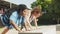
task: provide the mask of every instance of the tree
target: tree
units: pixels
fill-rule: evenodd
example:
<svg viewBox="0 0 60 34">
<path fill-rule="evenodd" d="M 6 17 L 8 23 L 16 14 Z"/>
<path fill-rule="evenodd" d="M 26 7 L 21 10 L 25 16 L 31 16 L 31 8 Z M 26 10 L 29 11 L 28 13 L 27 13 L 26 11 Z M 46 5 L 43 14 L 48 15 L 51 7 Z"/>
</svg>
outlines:
<svg viewBox="0 0 60 34">
<path fill-rule="evenodd" d="M 54 5 L 54 9 L 53 9 L 55 12 L 56 19 L 58 24 L 60 20 L 60 0 L 53 0 L 53 4 L 51 5 Z"/>
<path fill-rule="evenodd" d="M 60 0 L 36 0 L 35 3 L 37 3 L 33 6 L 41 5 L 43 13 L 44 12 L 46 11 L 46 13 L 42 15 L 43 16 L 39 18 L 42 19 L 46 19 L 48 21 L 49 20 L 53 20 L 51 21 L 56 20 L 59 24 L 60 16 Z M 32 7 L 34 3 L 32 3 L 31 7 Z"/>
</svg>

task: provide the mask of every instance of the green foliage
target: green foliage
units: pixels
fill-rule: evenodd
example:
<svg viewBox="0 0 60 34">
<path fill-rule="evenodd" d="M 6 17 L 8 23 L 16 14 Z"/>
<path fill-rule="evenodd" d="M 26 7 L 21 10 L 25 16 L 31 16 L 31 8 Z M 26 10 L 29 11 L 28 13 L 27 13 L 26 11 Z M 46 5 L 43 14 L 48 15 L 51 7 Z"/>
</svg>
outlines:
<svg viewBox="0 0 60 34">
<path fill-rule="evenodd" d="M 37 0 L 31 4 L 32 9 L 35 5 L 36 6 L 41 5 L 43 13 L 46 9 L 46 13 L 43 14 L 45 15 L 42 15 L 39 19 L 43 20 L 46 19 L 47 21 L 54 18 L 56 20 L 58 20 L 59 19 L 60 21 L 59 17 L 60 19 L 60 0 Z M 33 7 L 32 8 L 32 6 L 33 6 Z"/>
<path fill-rule="evenodd" d="M 31 4 L 31 8 L 33 8 L 34 7 L 38 5 L 36 4 L 38 3 L 34 2 Z"/>
</svg>

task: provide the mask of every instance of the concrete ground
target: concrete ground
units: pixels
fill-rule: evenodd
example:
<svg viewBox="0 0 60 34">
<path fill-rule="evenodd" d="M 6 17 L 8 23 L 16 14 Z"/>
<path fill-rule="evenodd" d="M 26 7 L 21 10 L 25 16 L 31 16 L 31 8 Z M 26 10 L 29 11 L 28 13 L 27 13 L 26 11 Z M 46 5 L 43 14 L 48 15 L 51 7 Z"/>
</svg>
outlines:
<svg viewBox="0 0 60 34">
<path fill-rule="evenodd" d="M 43 25 L 45 26 L 41 26 L 37 27 L 41 29 L 39 29 L 28 31 L 25 32 L 27 33 L 28 32 L 33 33 L 31 32 L 35 33 L 33 32 L 37 33 L 48 34 L 56 34 L 56 25 Z M 5 34 L 18 34 L 19 32 L 14 29 L 12 29 L 10 30 Z M 23 32 L 22 31 L 22 33 L 23 33 Z"/>
<path fill-rule="evenodd" d="M 56 34 L 60 34 L 60 31 L 56 31 Z"/>
<path fill-rule="evenodd" d="M 56 26 L 56 34 L 60 34 L 60 24 L 59 24 L 57 25 Z"/>
</svg>

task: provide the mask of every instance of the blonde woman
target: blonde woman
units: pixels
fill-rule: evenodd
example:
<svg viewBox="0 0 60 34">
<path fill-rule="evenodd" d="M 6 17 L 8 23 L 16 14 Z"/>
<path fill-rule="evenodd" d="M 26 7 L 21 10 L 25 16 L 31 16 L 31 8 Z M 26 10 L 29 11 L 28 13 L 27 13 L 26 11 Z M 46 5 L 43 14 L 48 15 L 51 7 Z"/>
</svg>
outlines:
<svg viewBox="0 0 60 34">
<path fill-rule="evenodd" d="M 27 26 L 31 27 L 30 28 L 30 29 L 34 29 L 33 28 L 31 24 L 32 20 L 36 28 L 36 30 L 38 25 L 37 24 L 38 19 L 37 18 L 42 15 L 42 13 L 40 9 L 38 8 L 40 7 L 34 7 L 32 11 L 30 9 L 28 12 L 26 16 L 27 21 L 25 22 L 27 22 L 26 25 Z M 27 27 L 27 28 L 28 28 L 29 27 Z"/>
</svg>

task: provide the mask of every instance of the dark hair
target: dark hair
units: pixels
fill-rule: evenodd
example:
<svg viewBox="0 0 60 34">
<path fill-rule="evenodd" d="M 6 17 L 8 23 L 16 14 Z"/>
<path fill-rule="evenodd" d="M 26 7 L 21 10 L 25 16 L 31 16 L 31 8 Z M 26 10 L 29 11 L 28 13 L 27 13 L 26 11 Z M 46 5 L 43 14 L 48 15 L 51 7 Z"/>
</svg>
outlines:
<svg viewBox="0 0 60 34">
<path fill-rule="evenodd" d="M 27 6 L 23 4 L 20 4 L 17 9 L 18 13 L 19 15 L 19 13 L 25 11 L 23 10 L 27 9 Z"/>
<path fill-rule="evenodd" d="M 0 10 L 5 8 L 1 6 L 0 5 Z"/>
<path fill-rule="evenodd" d="M 3 12 L 5 12 L 4 8 L 5 10 L 5 7 L 1 6 L 0 5 L 0 9 L 1 11 L 3 8 Z"/>
</svg>

